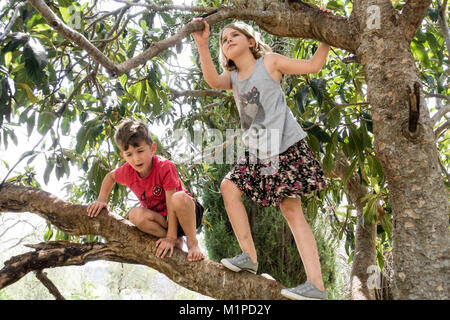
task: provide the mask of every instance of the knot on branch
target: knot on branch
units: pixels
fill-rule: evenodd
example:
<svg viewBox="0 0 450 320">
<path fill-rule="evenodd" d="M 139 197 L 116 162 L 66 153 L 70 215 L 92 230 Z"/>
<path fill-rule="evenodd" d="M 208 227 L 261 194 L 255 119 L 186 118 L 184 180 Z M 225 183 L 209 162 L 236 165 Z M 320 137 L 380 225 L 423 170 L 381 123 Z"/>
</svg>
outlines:
<svg viewBox="0 0 450 320">
<path fill-rule="evenodd" d="M 409 86 L 407 86 L 407 90 L 409 107 L 409 114 L 408 129 L 411 133 L 415 133 L 417 129 L 418 122 L 420 114 L 420 84 L 416 81 L 413 86 L 414 87 L 414 91 L 413 92 Z"/>
</svg>

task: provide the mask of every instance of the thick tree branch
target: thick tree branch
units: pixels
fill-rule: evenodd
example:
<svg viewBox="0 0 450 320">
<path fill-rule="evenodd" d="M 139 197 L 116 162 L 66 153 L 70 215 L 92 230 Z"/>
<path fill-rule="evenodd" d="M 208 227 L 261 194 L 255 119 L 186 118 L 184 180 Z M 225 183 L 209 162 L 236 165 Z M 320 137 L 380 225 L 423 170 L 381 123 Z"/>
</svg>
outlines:
<svg viewBox="0 0 450 320">
<path fill-rule="evenodd" d="M 107 244 L 93 244 L 93 252 L 85 247 L 74 247 L 81 252 L 73 256 L 62 256 L 67 259 L 64 265 L 71 261 L 75 264 L 87 259 L 105 259 L 113 261 L 146 265 L 165 274 L 169 278 L 180 285 L 194 291 L 219 299 L 283 299 L 280 292 L 283 287 L 279 282 L 266 279 L 261 276 L 248 273 L 235 273 L 226 269 L 220 264 L 212 261 L 188 262 L 185 252 L 175 249 L 172 257 L 161 259 L 155 256 L 156 250 L 155 246 L 156 238 L 140 231 L 127 220 L 113 213 L 108 213 L 104 210 L 95 218 L 89 218 L 86 213 L 86 206 L 75 204 L 61 200 L 47 192 L 35 188 L 18 186 L 6 182 L 0 194 L 0 212 L 30 212 L 38 214 L 66 233 L 73 235 L 99 235 L 107 239 Z M 11 268 L 20 264 L 21 259 L 27 259 L 31 261 L 49 261 L 44 256 L 60 256 L 65 249 L 57 246 L 43 250 L 45 254 L 29 253 L 19 259 L 12 259 L 6 264 Z M 0 288 L 6 286 L 3 282 L 8 281 L 3 270 L 0 274 Z M 36 270 L 45 268 L 39 265 L 31 269 Z M 37 249 L 43 249 L 42 245 L 37 245 Z M 59 260 L 54 259 L 55 267 Z M 30 268 L 30 264 L 21 264 Z M 23 270 L 22 273 L 31 271 Z"/>
<path fill-rule="evenodd" d="M 120 249 L 117 245 L 111 244 L 93 243 L 81 244 L 61 241 L 55 242 L 42 243 L 35 245 L 26 245 L 37 250 L 16 256 L 5 262 L 4 268 L 0 270 L 0 289 L 1 289 L 19 280 L 28 273 L 34 271 L 39 271 L 46 268 L 75 265 L 82 265 L 90 261 L 102 259 L 103 260 L 118 261 L 120 257 Z M 125 260 L 122 257 L 120 261 Z"/>
<path fill-rule="evenodd" d="M 450 31 L 447 22 L 446 12 L 447 10 L 447 0 L 444 0 L 442 6 L 440 0 L 437 0 L 438 7 L 439 13 L 438 22 L 442 32 L 445 42 L 447 50 L 450 54 Z"/>
<path fill-rule="evenodd" d="M 441 126 L 435 130 L 435 136 L 437 140 L 441 134 L 446 130 L 449 128 L 450 128 L 450 120 L 448 120 L 444 123 Z"/>
<path fill-rule="evenodd" d="M 277 36 L 313 39 L 326 43 L 332 46 L 346 50 L 352 53 L 356 52 L 357 39 L 358 37 L 355 29 L 349 19 L 322 11 L 317 7 L 303 3 L 301 4 L 290 1 L 286 1 L 282 3 L 274 1 L 268 5 L 268 10 L 276 13 L 276 17 L 272 19 L 261 20 L 257 18 L 247 18 L 254 21 L 265 30 L 270 33 Z"/>
<path fill-rule="evenodd" d="M 40 13 L 50 26 L 68 40 L 75 44 L 79 47 L 84 50 L 96 61 L 106 68 L 110 74 L 118 76 L 118 71 L 116 66 L 97 48 L 87 39 L 83 35 L 69 27 L 60 19 L 56 15 L 45 3 L 43 0 L 28 0 L 29 3 Z"/>
<path fill-rule="evenodd" d="M 436 125 L 440 120 L 440 119 L 448 113 L 450 113 L 450 104 L 449 104 L 442 106 L 434 116 L 433 114 L 432 121 L 433 125 Z"/>
<path fill-rule="evenodd" d="M 211 25 L 230 18 L 242 20 L 253 20 L 263 28 L 274 35 L 294 37 L 312 38 L 350 51 L 355 52 L 354 38 L 349 26 L 347 19 L 323 12 L 311 6 L 298 8 L 292 7 L 288 4 L 273 2 L 268 10 L 259 10 L 224 7 L 216 8 L 212 11 L 208 10 L 208 16 L 205 20 Z M 205 26 L 200 22 L 191 22 L 182 27 L 176 34 L 163 40 L 151 44 L 149 48 L 140 54 L 118 65 L 114 64 L 107 56 L 102 53 L 102 48 L 97 48 L 87 39 L 83 35 L 64 24 L 46 4 L 43 0 L 28 0 L 38 12 L 40 12 L 50 26 L 67 39 L 85 51 L 97 62 L 105 68 L 113 76 L 119 76 L 143 64 L 163 51 L 177 44 L 194 31 L 200 30 Z M 154 10 L 163 8 L 150 7 Z"/>
<path fill-rule="evenodd" d="M 403 8 L 401 16 L 404 23 L 405 29 L 405 34 L 409 42 L 413 38 L 416 33 L 419 26 L 426 15 L 432 1 L 430 0 L 408 0 L 408 1 Z"/>
</svg>

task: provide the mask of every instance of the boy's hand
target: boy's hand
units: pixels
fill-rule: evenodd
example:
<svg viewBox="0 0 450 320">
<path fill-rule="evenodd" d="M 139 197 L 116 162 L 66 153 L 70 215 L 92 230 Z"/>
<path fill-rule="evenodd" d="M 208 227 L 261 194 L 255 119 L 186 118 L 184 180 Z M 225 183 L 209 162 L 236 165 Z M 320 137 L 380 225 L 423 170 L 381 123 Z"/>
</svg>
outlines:
<svg viewBox="0 0 450 320">
<path fill-rule="evenodd" d="M 109 205 L 105 202 L 100 201 L 96 201 L 88 205 L 87 209 L 87 213 L 89 217 L 96 217 L 101 211 L 105 207 L 108 212 L 110 211 Z"/>
<path fill-rule="evenodd" d="M 206 20 L 203 20 L 203 18 L 195 18 L 194 21 L 203 21 L 205 28 L 201 31 L 197 31 L 192 33 L 194 39 L 197 44 L 198 47 L 203 46 L 208 46 L 209 40 L 210 31 L 210 27 Z"/>
<path fill-rule="evenodd" d="M 175 245 L 176 241 L 176 239 L 165 237 L 167 238 L 161 238 L 157 240 L 155 245 L 157 249 L 156 252 L 156 256 L 159 258 L 164 258 L 167 253 L 169 252 L 169 257 L 171 257 L 173 253 L 173 249 Z"/>
</svg>

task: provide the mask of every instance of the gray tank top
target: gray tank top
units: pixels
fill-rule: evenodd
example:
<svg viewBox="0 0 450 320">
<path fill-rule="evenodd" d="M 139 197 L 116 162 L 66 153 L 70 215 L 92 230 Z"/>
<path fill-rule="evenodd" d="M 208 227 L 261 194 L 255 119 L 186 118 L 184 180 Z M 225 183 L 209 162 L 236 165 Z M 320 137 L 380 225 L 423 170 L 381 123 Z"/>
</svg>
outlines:
<svg viewBox="0 0 450 320">
<path fill-rule="evenodd" d="M 257 60 L 252 74 L 245 80 L 238 80 L 237 75 L 237 70 L 231 71 L 231 83 L 234 96 L 240 115 L 243 142 L 250 152 L 262 160 L 279 154 L 285 151 L 293 144 L 306 137 L 306 133 L 297 122 L 287 104 L 285 96 L 279 83 L 273 79 L 264 66 L 263 56 Z"/>
</svg>

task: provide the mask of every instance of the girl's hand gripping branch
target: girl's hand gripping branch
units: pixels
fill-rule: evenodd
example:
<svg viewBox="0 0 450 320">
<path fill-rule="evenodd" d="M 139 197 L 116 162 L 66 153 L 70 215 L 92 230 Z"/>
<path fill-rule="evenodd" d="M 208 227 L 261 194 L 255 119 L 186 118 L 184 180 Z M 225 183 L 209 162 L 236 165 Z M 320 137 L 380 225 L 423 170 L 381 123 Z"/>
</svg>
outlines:
<svg viewBox="0 0 450 320">
<path fill-rule="evenodd" d="M 194 21 L 203 21 L 204 25 L 205 26 L 203 30 L 194 32 L 192 34 L 195 41 L 198 47 L 202 47 L 206 46 L 207 47 L 209 43 L 210 29 L 210 27 L 208 23 L 202 18 L 195 18 Z"/>
</svg>

